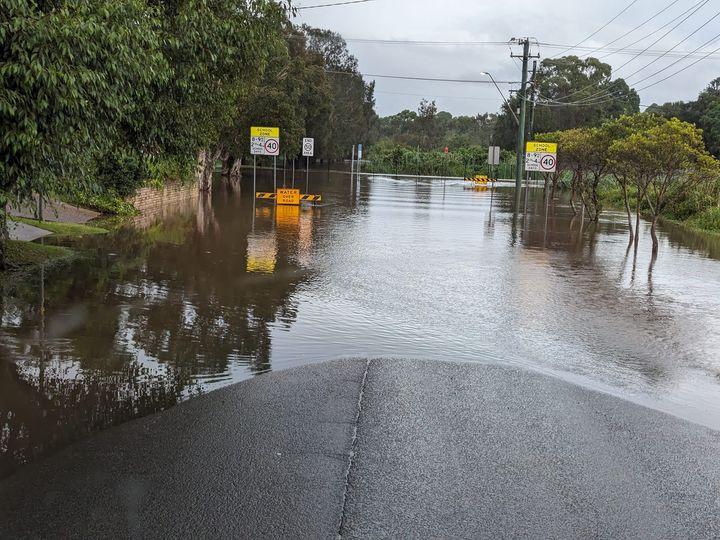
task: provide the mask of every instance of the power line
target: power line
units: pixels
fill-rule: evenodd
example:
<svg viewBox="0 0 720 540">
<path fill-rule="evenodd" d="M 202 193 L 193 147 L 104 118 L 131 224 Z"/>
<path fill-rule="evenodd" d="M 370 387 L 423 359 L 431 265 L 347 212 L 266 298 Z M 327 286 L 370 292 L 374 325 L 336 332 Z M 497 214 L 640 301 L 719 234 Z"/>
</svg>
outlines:
<svg viewBox="0 0 720 540">
<path fill-rule="evenodd" d="M 301 6 L 294 8 L 297 10 L 301 10 L 321 8 L 340 6 L 365 3 L 375 1 L 373 0 L 347 0 L 347 1 L 331 3 L 306 6 Z"/>
<path fill-rule="evenodd" d="M 651 47 L 659 42 L 684 22 L 694 15 L 698 11 L 707 4 L 711 0 L 703 0 L 696 5 L 697 7 L 669 30 L 656 40 L 643 51 L 647 51 Z M 585 91 L 589 89 L 597 86 L 597 83 L 592 83 L 581 88 L 565 96 L 560 97 L 557 101 L 564 102 L 569 98 Z M 641 53 L 639 53 L 613 71 L 616 73 L 621 70 L 626 66 L 639 57 Z M 595 94 L 588 96 L 582 99 L 589 99 L 597 96 L 605 92 L 605 89 Z M 643 70 L 646 66 L 636 71 L 633 75 Z M 707 20 L 700 28 L 708 24 Z M 676 46 L 683 42 L 682 41 L 675 45 Z M 653 60 L 648 66 L 655 62 Z M 696 32 L 700 29 L 696 29 L 693 34 Z"/>
<path fill-rule="evenodd" d="M 681 58 L 650 75 L 645 77 L 634 83 L 632 83 L 636 85 L 648 80 L 670 68 L 688 58 L 688 56 Z M 715 41 L 720 38 L 720 34 L 718 34 L 700 46 L 696 49 L 698 50 L 707 45 Z"/>
<path fill-rule="evenodd" d="M 561 56 L 566 53 L 581 45 L 593 37 L 606 28 L 627 11 L 635 4 L 636 4 L 638 0 L 634 0 L 629 4 L 611 19 L 606 23 L 588 36 L 579 42 L 575 45 L 554 56 Z"/>
<path fill-rule="evenodd" d="M 399 40 L 393 39 L 342 37 L 347 43 L 393 45 L 424 46 L 497 46 L 508 47 L 508 41 L 443 41 L 411 40 L 405 39 Z M 641 56 L 657 56 L 667 54 L 666 50 L 649 50 L 622 48 L 610 48 L 605 46 L 597 47 L 585 47 L 579 46 L 575 49 L 590 51 L 607 51 L 611 54 L 616 54 L 635 55 L 641 52 Z M 566 44 L 562 44 L 543 42 L 537 42 L 537 45 L 553 49 L 564 49 L 569 46 Z M 306 38 L 304 36 L 292 35 L 286 35 L 286 39 L 302 40 Z M 672 56 L 677 57 L 687 54 L 688 51 L 675 51 Z M 705 50 L 700 53 L 705 54 Z"/>
<path fill-rule="evenodd" d="M 465 96 L 434 95 L 397 92 L 386 91 L 382 91 L 376 90 L 375 93 L 378 94 L 383 94 L 405 96 L 439 99 L 453 99 L 464 100 L 483 101 L 487 101 L 498 102 L 503 100 L 500 98 L 485 98 Z"/>
<path fill-rule="evenodd" d="M 638 92 L 654 86 L 663 82 L 686 70 L 695 65 L 706 58 L 708 55 L 696 60 L 690 64 L 659 80 L 655 82 L 645 86 L 637 90 Z M 712 52 L 715 53 L 720 51 L 720 47 L 719 47 Z"/>
<path fill-rule="evenodd" d="M 699 6 L 702 7 L 707 0 L 699 0 L 699 1 L 686 10 L 681 13 L 655 30 L 618 50 L 628 50 L 632 47 L 656 34 Z M 604 59 L 617 53 L 619 51 L 612 51 L 604 55 L 598 58 L 600 59 Z"/>
<path fill-rule="evenodd" d="M 492 84 L 492 82 L 488 80 L 477 80 L 457 79 L 435 78 L 427 77 L 409 76 L 391 75 L 379 74 L 359 73 L 342 71 L 326 70 L 326 72 L 332 74 L 347 75 L 351 76 L 356 75 L 360 75 L 364 77 L 409 80 L 436 82 L 464 83 L 479 84 Z M 518 82 L 512 81 L 495 81 L 499 84 L 518 84 Z"/>
<path fill-rule="evenodd" d="M 618 37 L 602 46 L 594 49 L 589 52 L 584 56 L 589 56 L 595 52 L 605 48 L 616 43 L 634 32 L 638 30 L 657 17 L 666 11 L 681 0 L 673 0 L 661 10 L 657 12 L 653 15 L 644 21 L 627 32 Z"/>
<path fill-rule="evenodd" d="M 720 10 L 712 17 L 680 41 L 671 49 L 668 52 L 672 51 L 678 46 L 685 42 L 719 16 L 720 16 Z M 653 64 L 665 56 L 661 55 L 643 67 L 637 70 L 631 74 L 625 77 L 629 79 L 641 71 L 646 69 Z"/>
<path fill-rule="evenodd" d="M 683 43 L 719 16 L 720 16 L 720 11 L 713 16 L 680 41 L 675 44 L 676 45 L 667 52 L 671 52 L 676 47 Z M 638 69 L 634 72 L 626 77 L 625 78 L 626 80 L 631 78 L 649 67 L 662 58 L 662 55 Z M 603 90 L 580 100 L 580 102 L 601 95 L 607 91 Z M 675 63 L 679 62 L 687 57 L 683 57 Z M 619 70 L 627 64 L 627 63 L 617 69 Z M 707 44 L 707 43 L 699 47 L 700 49 Z M 715 38 L 714 38 L 709 41 L 713 42 Z M 642 80 L 648 80 L 646 78 Z"/>
</svg>

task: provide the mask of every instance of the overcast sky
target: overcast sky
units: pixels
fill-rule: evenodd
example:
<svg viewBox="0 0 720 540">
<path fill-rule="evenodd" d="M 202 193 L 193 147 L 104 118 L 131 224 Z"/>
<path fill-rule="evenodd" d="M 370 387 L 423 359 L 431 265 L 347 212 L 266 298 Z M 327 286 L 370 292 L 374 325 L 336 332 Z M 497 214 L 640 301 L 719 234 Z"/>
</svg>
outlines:
<svg viewBox="0 0 720 540">
<path fill-rule="evenodd" d="M 505 41 L 518 36 L 530 36 L 542 43 L 574 45 L 588 37 L 631 4 L 629 8 L 605 28 L 583 43 L 584 47 L 597 47 L 613 41 L 671 4 L 663 13 L 612 46 L 621 49 L 650 34 L 630 49 L 641 51 L 670 31 L 667 35 L 651 47 L 651 51 L 692 51 L 709 41 L 700 51 L 707 52 L 720 47 L 720 16 L 709 21 L 720 12 L 720 0 L 660 0 L 552 1 L 520 0 L 483 1 L 467 0 L 375 0 L 362 4 L 301 10 L 295 22 L 333 30 L 348 38 L 442 41 Z M 362 73 L 461 79 L 479 79 L 481 71 L 491 72 L 497 80 L 518 81 L 520 77 L 519 65 L 511 59 L 508 45 L 422 45 L 361 43 L 349 41 L 348 46 L 358 60 Z M 434 98 L 440 108 L 456 115 L 498 111 L 502 102 L 497 90 L 490 85 L 395 80 L 376 78 L 377 111 L 382 116 L 417 107 L 421 97 Z M 640 92 L 642 104 L 693 99 L 714 78 L 720 76 L 720 51 L 672 78 Z M 641 56 L 615 73 L 622 64 L 632 59 L 633 55 L 618 53 L 603 60 L 613 65 L 614 76 L 627 77 L 651 62 L 655 62 L 627 80 L 636 89 L 654 82 L 695 61 L 700 55 L 687 59 L 649 80 L 639 83 L 641 79 L 676 61 L 678 57 Z M 543 59 L 561 53 L 562 49 L 541 46 L 539 52 Z M 338 0 L 295 0 L 298 7 L 330 3 Z M 670 30 L 684 18 L 681 14 L 694 6 L 700 8 L 675 29 Z M 501 85 L 503 92 L 518 86 Z M 677 17 L 675 22 L 658 31 L 662 27 Z M 581 55 L 587 52 L 579 50 L 574 53 Z M 515 54 L 522 51 L 515 45 Z"/>
</svg>

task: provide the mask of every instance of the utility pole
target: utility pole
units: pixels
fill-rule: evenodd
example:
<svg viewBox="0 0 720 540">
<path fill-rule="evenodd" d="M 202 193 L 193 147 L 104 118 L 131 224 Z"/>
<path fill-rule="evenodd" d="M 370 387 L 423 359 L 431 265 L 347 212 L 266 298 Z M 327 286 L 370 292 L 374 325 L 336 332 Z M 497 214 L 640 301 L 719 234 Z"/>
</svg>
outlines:
<svg viewBox="0 0 720 540">
<path fill-rule="evenodd" d="M 535 82 L 537 67 L 537 61 L 533 60 L 533 65 L 531 81 L 531 96 L 530 100 L 531 104 L 531 108 L 530 121 L 528 133 L 528 140 L 532 141 L 534 134 L 534 125 L 536 98 L 536 86 Z"/>
<path fill-rule="evenodd" d="M 523 52 L 522 56 L 510 55 L 514 57 L 522 58 L 522 67 L 521 88 L 518 93 L 518 97 L 520 101 L 520 111 L 516 150 L 517 154 L 516 161 L 516 188 L 519 195 L 522 185 L 523 159 L 524 155 L 525 139 L 527 95 L 528 63 L 530 57 L 530 38 L 526 37 L 521 39 L 515 39 L 516 42 L 523 45 Z"/>
<path fill-rule="evenodd" d="M 531 93 L 530 102 L 531 109 L 530 118 L 530 122 L 527 137 L 528 141 L 532 141 L 534 136 L 534 125 L 535 109 L 536 89 L 535 80 L 537 68 L 537 61 L 534 59 L 533 64 L 532 74 L 530 82 L 530 95 Z M 528 191 L 531 175 L 529 170 L 526 174 L 526 202 L 527 204 Z"/>
</svg>

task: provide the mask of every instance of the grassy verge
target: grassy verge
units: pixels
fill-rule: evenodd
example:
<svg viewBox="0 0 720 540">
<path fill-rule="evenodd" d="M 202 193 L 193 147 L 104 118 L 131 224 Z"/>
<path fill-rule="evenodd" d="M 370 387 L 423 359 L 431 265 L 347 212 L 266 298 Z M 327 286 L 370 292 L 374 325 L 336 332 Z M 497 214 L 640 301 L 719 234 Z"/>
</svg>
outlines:
<svg viewBox="0 0 720 540">
<path fill-rule="evenodd" d="M 131 204 L 118 195 L 111 192 L 106 192 L 99 194 L 95 194 L 79 193 L 66 201 L 77 206 L 91 209 L 106 214 L 110 214 L 124 217 L 137 215 L 137 209 Z"/>
<path fill-rule="evenodd" d="M 65 223 L 45 221 L 40 221 L 32 219 L 19 217 L 13 217 L 12 220 L 20 222 L 42 229 L 49 231 L 59 236 L 78 236 L 102 234 L 106 234 L 109 230 L 102 228 L 83 224 Z"/>
<path fill-rule="evenodd" d="M 70 249 L 58 246 L 46 245 L 31 242 L 8 240 L 6 244 L 6 262 L 10 268 L 19 268 L 46 263 L 72 256 L 75 253 Z"/>
<path fill-rule="evenodd" d="M 663 219 L 700 233 L 720 233 L 720 207 L 710 207 L 697 214 L 691 216 L 686 219 L 675 219 L 671 216 L 663 216 Z M 625 210 L 623 193 L 620 187 L 614 186 L 603 188 L 599 193 L 604 207 L 610 209 L 623 211 Z M 635 191 L 631 186 L 629 193 L 631 207 L 634 207 Z M 646 217 L 650 210 L 644 205 L 641 209 L 641 214 Z"/>
<path fill-rule="evenodd" d="M 685 225 L 693 229 L 711 233 L 720 234 L 720 207 L 715 207 L 713 208 L 709 208 L 698 214 L 682 222 Z"/>
</svg>

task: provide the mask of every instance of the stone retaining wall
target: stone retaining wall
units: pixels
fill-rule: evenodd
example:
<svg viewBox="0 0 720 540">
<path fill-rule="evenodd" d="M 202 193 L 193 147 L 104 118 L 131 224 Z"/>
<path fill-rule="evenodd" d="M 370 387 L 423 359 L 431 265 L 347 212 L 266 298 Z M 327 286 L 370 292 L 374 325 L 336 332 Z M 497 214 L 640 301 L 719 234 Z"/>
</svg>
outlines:
<svg viewBox="0 0 720 540">
<path fill-rule="evenodd" d="M 145 187 L 138 190 L 136 194 L 128 199 L 135 207 L 139 211 L 139 215 L 135 217 L 133 221 L 135 225 L 142 228 L 149 226 L 166 217 L 185 211 L 192 211 L 196 208 L 200 193 L 197 184 L 193 182 L 189 183 L 169 182 L 159 189 L 151 187 Z"/>
</svg>

